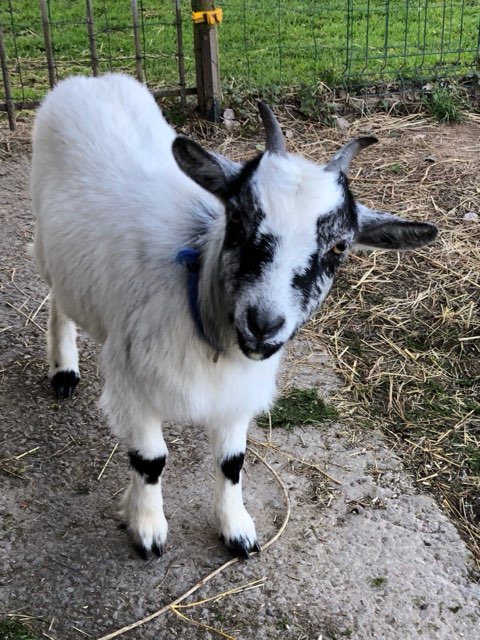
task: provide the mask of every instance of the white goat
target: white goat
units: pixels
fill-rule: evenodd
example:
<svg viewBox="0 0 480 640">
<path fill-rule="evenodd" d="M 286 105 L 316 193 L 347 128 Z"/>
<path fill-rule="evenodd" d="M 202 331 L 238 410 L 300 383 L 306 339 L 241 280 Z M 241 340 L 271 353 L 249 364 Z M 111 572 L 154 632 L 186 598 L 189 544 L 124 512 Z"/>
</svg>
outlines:
<svg viewBox="0 0 480 640">
<path fill-rule="evenodd" d="M 162 433 L 162 419 L 204 424 L 211 440 L 216 468 L 215 516 L 218 532 L 228 546 L 240 556 L 259 549 L 254 523 L 242 502 L 241 477 L 248 423 L 257 413 L 269 409 L 275 392 L 275 378 L 283 346 L 315 311 L 328 293 L 336 270 L 353 245 L 397 250 L 423 246 L 437 235 L 432 224 L 409 222 L 355 203 L 345 176 L 354 154 L 377 140 L 368 136 L 349 143 L 324 167 L 287 153 L 280 126 L 266 105 L 259 106 L 266 133 L 266 152 L 246 163 L 235 163 L 207 151 L 189 139 L 175 136 L 146 88 L 127 76 L 111 74 L 98 79 L 77 77 L 61 82 L 48 96 L 38 111 L 34 128 L 32 188 L 36 228 L 34 250 L 41 274 L 51 289 L 48 346 L 51 381 L 58 397 L 70 397 L 79 379 L 75 322 L 101 344 L 105 384 L 101 402 L 114 432 L 128 447 L 133 476 L 122 505 L 124 517 L 134 543 L 144 557 L 149 550 L 161 556 L 168 535 L 160 483 L 168 451 Z"/>
</svg>

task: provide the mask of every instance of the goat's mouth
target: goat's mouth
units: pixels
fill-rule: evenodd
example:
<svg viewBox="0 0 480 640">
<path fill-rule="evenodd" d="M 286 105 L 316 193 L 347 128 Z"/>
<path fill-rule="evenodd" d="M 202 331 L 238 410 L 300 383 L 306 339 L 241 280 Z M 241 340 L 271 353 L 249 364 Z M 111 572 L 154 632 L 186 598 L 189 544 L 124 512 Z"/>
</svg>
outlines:
<svg viewBox="0 0 480 640">
<path fill-rule="evenodd" d="M 237 328 L 237 337 L 238 345 L 243 354 L 251 360 L 260 361 L 268 359 L 280 350 L 283 346 L 285 342 L 278 342 L 272 343 L 254 339 L 247 339 Z"/>
</svg>

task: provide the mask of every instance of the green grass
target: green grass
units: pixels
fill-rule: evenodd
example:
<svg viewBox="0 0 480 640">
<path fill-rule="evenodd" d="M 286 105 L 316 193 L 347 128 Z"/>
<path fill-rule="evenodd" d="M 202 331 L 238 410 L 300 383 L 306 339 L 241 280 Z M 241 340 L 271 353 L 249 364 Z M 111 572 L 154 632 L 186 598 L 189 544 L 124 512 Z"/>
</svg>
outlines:
<svg viewBox="0 0 480 640">
<path fill-rule="evenodd" d="M 338 418 L 338 412 L 330 405 L 320 398 L 316 389 L 291 389 L 288 393 L 279 398 L 276 402 L 270 413 L 271 423 L 273 428 L 283 428 L 290 430 L 299 425 L 312 425 L 317 426 Z M 257 424 L 262 427 L 268 427 L 270 423 L 268 414 L 264 414 L 257 419 Z"/>
<path fill-rule="evenodd" d="M 467 107 L 464 99 L 452 88 L 435 85 L 430 95 L 424 98 L 424 103 L 428 113 L 440 122 L 457 123 L 464 121 L 464 112 Z"/>
<path fill-rule="evenodd" d="M 407 406 L 405 416 L 411 427 L 403 431 L 405 437 L 421 437 L 435 442 L 442 437 L 452 420 L 452 416 L 458 415 L 459 407 L 464 415 L 469 415 L 472 422 L 480 420 L 480 402 L 476 399 L 475 394 L 478 390 L 479 377 L 477 377 L 477 384 L 471 390 L 467 389 L 459 390 L 458 380 L 448 373 L 449 362 L 439 363 L 445 373 L 451 377 L 451 382 L 447 384 L 440 384 L 433 381 L 426 381 L 423 386 L 424 392 L 421 404 Z M 480 476 L 480 451 L 477 447 L 466 445 L 464 441 L 464 433 L 452 429 L 444 446 L 462 452 L 462 467 L 473 476 Z"/>
<path fill-rule="evenodd" d="M 387 582 L 387 578 L 383 576 L 377 576 L 379 577 L 374 577 L 370 579 L 370 582 L 372 586 L 378 588 L 386 586 Z"/>
<path fill-rule="evenodd" d="M 13 619 L 0 620 L 0 636 L 1 640 L 39 640 L 37 635 L 34 635 L 29 628 Z"/>
<path fill-rule="evenodd" d="M 4 27 L 7 53 L 13 62 L 18 52 L 19 65 L 13 65 L 12 80 L 15 100 L 34 99 L 42 96 L 48 86 L 48 74 L 45 58 L 42 26 L 38 0 L 10 0 L 14 12 L 9 12 L 9 2 L 2 2 L 0 6 L 0 23 Z M 141 35 L 145 70 L 148 81 L 155 86 L 171 86 L 178 83 L 176 53 L 176 35 L 173 8 L 173 3 L 160 3 L 153 0 L 144 0 L 143 5 L 143 28 Z M 84 0 L 49 0 L 52 44 L 54 48 L 57 74 L 59 78 L 72 74 L 91 73 L 90 52 L 87 30 Z M 110 70 L 135 73 L 135 55 L 130 2 L 115 0 L 95 0 L 94 7 L 96 42 L 100 73 Z M 194 77 L 192 41 L 190 32 L 186 39 L 186 67 L 191 84 Z M 23 91 L 19 89 L 22 80 L 24 87 Z"/>
<path fill-rule="evenodd" d="M 237 0 L 217 3 L 224 8 L 224 20 L 219 30 L 221 72 L 225 88 L 274 91 L 280 88 L 305 85 L 312 89 L 321 83 L 360 82 L 389 79 L 394 81 L 449 74 L 456 75 L 475 68 L 479 63 L 478 38 L 479 28 L 477 0 L 414 0 L 388 3 L 384 0 L 365 0 L 353 3 L 349 12 L 346 3 L 335 0 Z M 20 64 L 11 64 L 15 100 L 38 98 L 44 93 L 47 79 L 42 30 L 37 0 L 7 0 L 0 4 L 0 20 L 5 32 L 7 54 L 13 63 L 18 54 Z M 141 35 L 147 79 L 152 86 L 173 86 L 178 85 L 175 18 L 172 2 L 139 1 L 142 19 Z M 89 72 L 90 60 L 84 0 L 50 0 L 49 5 L 58 76 Z M 134 43 L 131 23 L 130 2 L 117 0 L 96 0 L 94 4 L 97 47 L 102 72 L 109 69 L 133 72 L 135 68 Z M 190 2 L 182 3 L 185 61 L 188 85 L 193 86 L 195 79 Z M 21 73 L 24 89 L 19 90 Z"/>
<path fill-rule="evenodd" d="M 243 2 L 227 3 L 225 22 L 220 31 L 222 50 L 222 69 L 240 83 L 245 81 L 254 86 L 276 84 L 282 86 L 296 85 L 300 82 L 315 86 L 318 82 L 335 83 L 347 78 L 354 82 L 382 77 L 399 78 L 419 77 L 425 71 L 439 71 L 442 66 L 453 68 L 465 64 L 471 69 L 478 54 L 478 6 L 475 0 L 466 1 L 462 17 L 461 2 L 424 1 L 390 2 L 375 0 L 353 3 L 350 13 L 346 11 L 347 4 L 336 0 L 257 1 L 249 0 Z M 464 55 L 457 53 L 459 48 L 471 50 Z"/>
</svg>

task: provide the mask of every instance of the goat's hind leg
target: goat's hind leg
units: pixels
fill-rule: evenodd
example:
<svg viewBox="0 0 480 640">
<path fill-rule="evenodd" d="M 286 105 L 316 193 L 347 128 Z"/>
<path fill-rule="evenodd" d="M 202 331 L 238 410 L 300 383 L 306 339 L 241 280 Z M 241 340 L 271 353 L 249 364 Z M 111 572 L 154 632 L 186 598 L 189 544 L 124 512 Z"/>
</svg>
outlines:
<svg viewBox="0 0 480 640">
<path fill-rule="evenodd" d="M 78 361 L 78 353 L 76 343 L 76 328 L 74 322 L 68 318 L 58 304 L 52 291 L 50 297 L 50 313 L 48 325 L 48 334 L 47 338 L 48 354 L 50 369 L 49 373 L 51 382 L 56 398 L 67 398 L 71 397 L 80 379 Z"/>
</svg>

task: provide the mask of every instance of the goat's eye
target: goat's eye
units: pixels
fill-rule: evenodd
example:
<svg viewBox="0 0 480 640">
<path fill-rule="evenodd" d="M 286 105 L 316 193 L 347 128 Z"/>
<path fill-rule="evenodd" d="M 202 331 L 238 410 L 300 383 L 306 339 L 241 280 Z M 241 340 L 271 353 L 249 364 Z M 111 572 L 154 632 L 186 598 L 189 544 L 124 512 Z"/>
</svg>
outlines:
<svg viewBox="0 0 480 640">
<path fill-rule="evenodd" d="M 232 222 L 234 224 L 239 224 L 242 222 L 242 218 L 240 213 L 241 212 L 235 211 L 231 213 L 230 212 L 229 221 Z"/>
<path fill-rule="evenodd" d="M 346 250 L 347 246 L 346 242 L 342 241 L 337 243 L 331 248 L 331 250 L 334 254 L 339 255 L 343 254 Z"/>
</svg>

